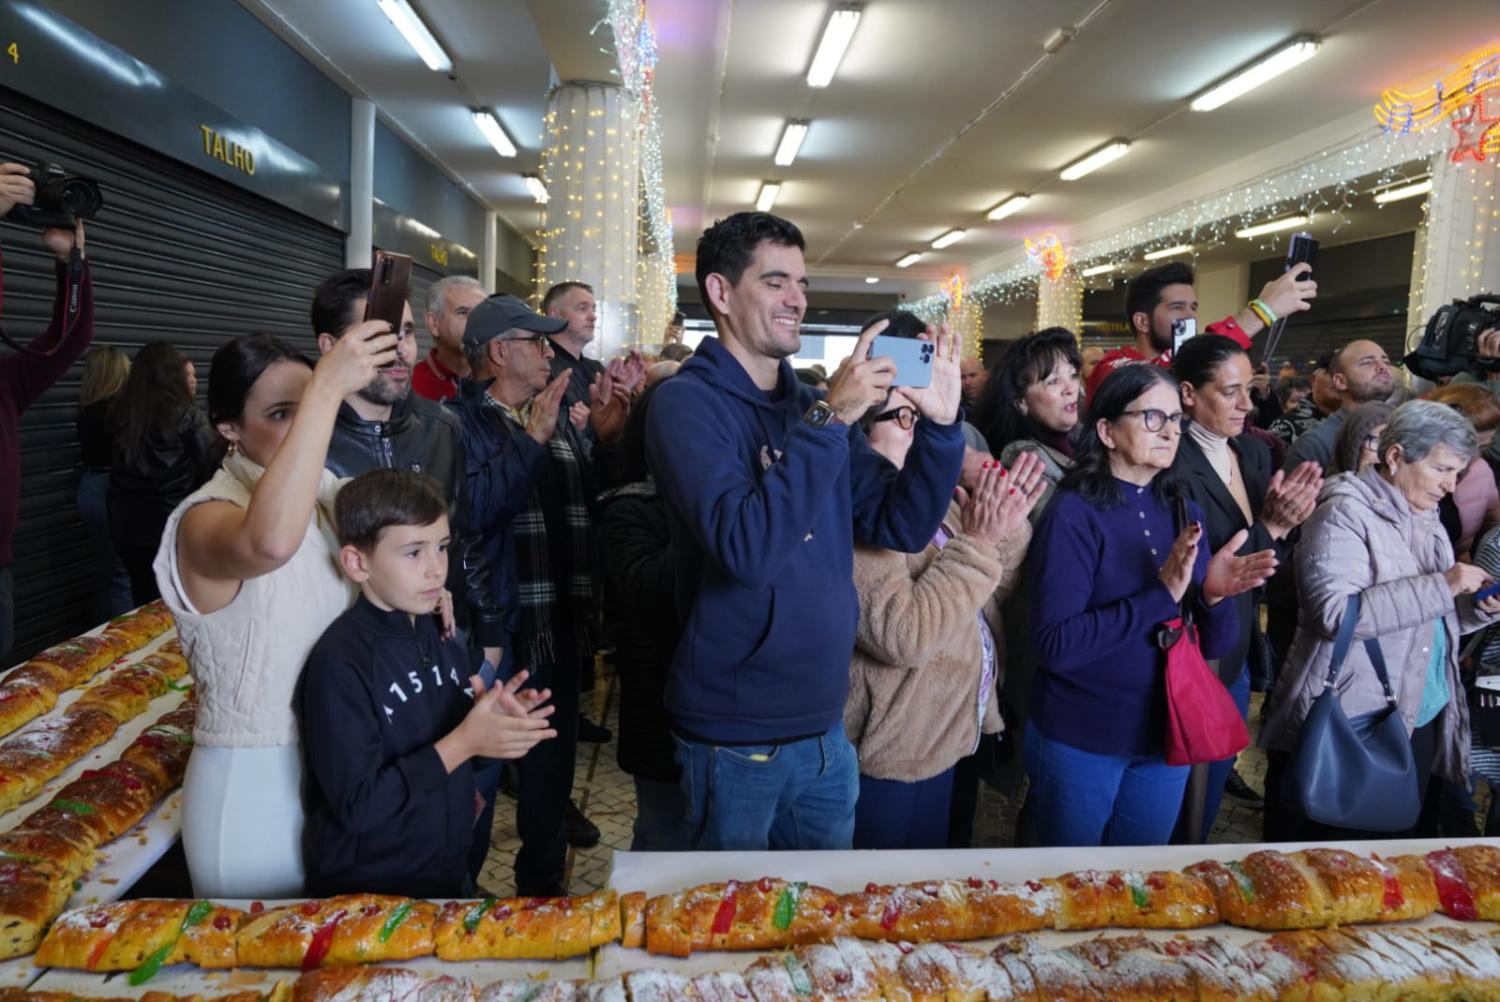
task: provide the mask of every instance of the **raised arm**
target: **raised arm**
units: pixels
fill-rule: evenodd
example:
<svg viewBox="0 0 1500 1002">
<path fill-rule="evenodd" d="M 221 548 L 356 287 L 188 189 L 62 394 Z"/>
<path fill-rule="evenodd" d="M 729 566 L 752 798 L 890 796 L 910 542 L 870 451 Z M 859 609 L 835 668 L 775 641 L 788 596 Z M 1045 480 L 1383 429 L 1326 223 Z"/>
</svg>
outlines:
<svg viewBox="0 0 1500 1002">
<path fill-rule="evenodd" d="M 177 563 L 190 600 L 201 613 L 215 610 L 233 598 L 241 581 L 272 572 L 290 560 L 300 546 L 312 518 L 336 415 L 342 398 L 370 382 L 380 365 L 395 359 L 396 339 L 385 322 L 375 321 L 353 328 L 320 360 L 299 401 L 291 427 L 258 483 L 246 509 L 226 502 L 210 502 L 195 506 L 182 518 L 177 541 Z"/>
</svg>

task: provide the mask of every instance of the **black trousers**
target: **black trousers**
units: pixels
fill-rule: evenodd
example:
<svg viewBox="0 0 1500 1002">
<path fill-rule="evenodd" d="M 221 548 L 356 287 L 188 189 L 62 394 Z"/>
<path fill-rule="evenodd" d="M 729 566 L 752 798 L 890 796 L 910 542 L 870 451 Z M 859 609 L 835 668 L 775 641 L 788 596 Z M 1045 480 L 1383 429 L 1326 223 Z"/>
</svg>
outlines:
<svg viewBox="0 0 1500 1002">
<path fill-rule="evenodd" d="M 556 708 L 549 720 L 558 736 L 538 744 L 516 764 L 519 787 L 517 826 L 522 845 L 514 858 L 517 895 L 536 898 L 565 892 L 564 881 L 568 846 L 565 829 L 565 812 L 572 795 L 580 702 L 580 658 L 570 622 L 560 619 L 553 622 L 558 662 L 541 670 L 529 666 L 533 672 L 526 687 L 552 689 L 551 704 Z M 523 637 L 518 650 L 527 649 Z"/>
<path fill-rule="evenodd" d="M 1291 762 L 1291 753 L 1268 750 L 1264 804 L 1264 842 L 1275 842 L 1386 839 L 1404 837 L 1433 837 L 1437 835 L 1442 782 L 1429 782 L 1436 750 L 1435 745 L 1438 721 L 1434 720 L 1412 732 L 1413 753 L 1417 772 L 1422 811 L 1415 826 L 1407 832 L 1371 832 L 1326 825 L 1308 818 L 1282 796 L 1282 783 Z"/>
<path fill-rule="evenodd" d="M 130 580 L 132 602 L 136 606 L 143 605 L 160 597 L 159 588 L 154 573 L 153 564 L 159 548 L 159 544 L 143 545 L 116 542 L 115 547 Z"/>
</svg>

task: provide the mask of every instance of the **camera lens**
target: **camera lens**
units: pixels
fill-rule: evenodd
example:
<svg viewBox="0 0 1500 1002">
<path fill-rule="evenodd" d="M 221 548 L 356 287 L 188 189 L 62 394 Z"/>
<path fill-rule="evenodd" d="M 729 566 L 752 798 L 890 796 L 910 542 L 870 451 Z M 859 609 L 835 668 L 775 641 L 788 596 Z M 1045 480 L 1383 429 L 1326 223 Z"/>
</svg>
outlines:
<svg viewBox="0 0 1500 1002">
<path fill-rule="evenodd" d="M 63 211 L 79 218 L 87 219 L 94 217 L 103 205 L 102 194 L 95 182 L 84 178 L 70 177 L 58 184 L 56 203 Z"/>
</svg>

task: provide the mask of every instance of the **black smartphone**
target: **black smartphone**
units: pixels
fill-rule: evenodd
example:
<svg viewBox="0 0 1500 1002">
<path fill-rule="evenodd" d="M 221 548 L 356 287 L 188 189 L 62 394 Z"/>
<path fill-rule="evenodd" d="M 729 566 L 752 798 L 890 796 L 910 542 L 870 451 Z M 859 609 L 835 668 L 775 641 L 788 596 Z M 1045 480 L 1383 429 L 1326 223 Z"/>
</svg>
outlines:
<svg viewBox="0 0 1500 1002">
<path fill-rule="evenodd" d="M 1316 259 L 1318 247 L 1318 241 L 1309 234 L 1304 232 L 1294 234 L 1290 242 L 1286 262 L 1286 270 L 1291 270 L 1295 265 L 1306 262 L 1312 269 L 1316 267 Z M 1310 270 L 1301 276 L 1299 280 L 1308 280 L 1314 278 L 1314 272 Z"/>
<path fill-rule="evenodd" d="M 413 260 L 409 256 L 377 250 L 373 256 L 371 285 L 368 292 L 364 320 L 383 320 L 390 324 L 391 330 L 399 335 L 402 327 Z"/>
</svg>

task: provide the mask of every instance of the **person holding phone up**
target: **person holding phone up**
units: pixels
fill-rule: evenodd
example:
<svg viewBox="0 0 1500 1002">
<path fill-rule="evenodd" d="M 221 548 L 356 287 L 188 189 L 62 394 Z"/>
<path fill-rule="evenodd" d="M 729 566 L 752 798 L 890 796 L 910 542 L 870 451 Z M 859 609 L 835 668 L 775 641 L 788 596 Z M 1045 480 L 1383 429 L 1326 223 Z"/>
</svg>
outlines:
<svg viewBox="0 0 1500 1002">
<path fill-rule="evenodd" d="M 1198 306 L 1193 268 L 1183 262 L 1173 262 L 1145 271 L 1131 281 L 1126 292 L 1126 318 L 1135 343 L 1109 352 L 1094 368 L 1087 380 L 1087 394 L 1091 399 L 1105 378 L 1121 366 L 1147 363 L 1170 368 L 1174 343 L 1174 323 L 1191 319 L 1193 334 L 1197 331 Z M 1226 336 L 1248 351 L 1255 335 L 1280 318 L 1311 308 L 1311 301 L 1317 295 L 1317 283 L 1310 278 L 1311 265 L 1302 261 L 1265 285 L 1259 295 L 1233 316 L 1208 325 L 1205 332 Z M 1177 326 L 1178 335 L 1187 334 L 1187 324 Z"/>
<path fill-rule="evenodd" d="M 684 628 L 669 675 L 667 703 L 693 842 L 701 849 L 848 849 L 852 843 L 859 766 L 842 724 L 859 606 L 851 576 L 855 541 L 909 554 L 925 549 L 947 512 L 963 459 L 957 343 L 944 329 L 934 339 L 930 387 L 906 391 L 921 419 L 901 471 L 875 453 L 853 424 L 885 401 L 897 374 L 890 359 L 868 356 L 882 323 L 861 334 L 849 363 L 834 376 L 826 398 L 798 380 L 788 359 L 800 349 L 807 281 L 803 235 L 793 223 L 766 213 L 734 213 L 705 231 L 697 246 L 697 281 L 716 328 L 676 376 L 659 386 L 648 421 L 647 455 L 667 507 L 676 560 L 676 590 Z"/>
</svg>

